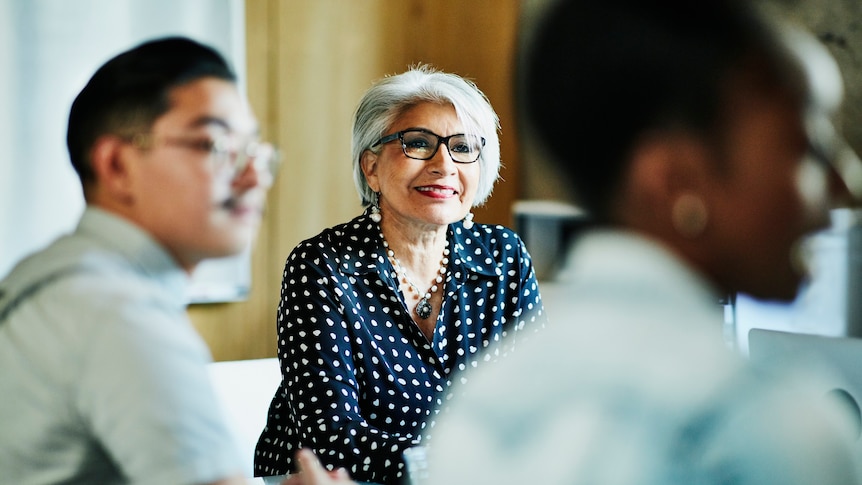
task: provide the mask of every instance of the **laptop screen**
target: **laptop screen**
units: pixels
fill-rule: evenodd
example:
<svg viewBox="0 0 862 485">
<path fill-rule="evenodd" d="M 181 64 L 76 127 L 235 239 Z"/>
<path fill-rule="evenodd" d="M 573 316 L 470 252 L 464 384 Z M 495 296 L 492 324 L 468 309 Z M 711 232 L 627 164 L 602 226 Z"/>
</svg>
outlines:
<svg viewBox="0 0 862 485">
<path fill-rule="evenodd" d="M 749 359 L 755 367 L 785 371 L 798 370 L 813 377 L 816 392 L 820 393 L 827 399 L 831 399 L 845 409 L 855 423 L 856 449 L 858 457 L 862 458 L 862 418 L 859 407 L 862 402 L 862 338 L 834 337 L 754 328 L 749 333 Z"/>
</svg>

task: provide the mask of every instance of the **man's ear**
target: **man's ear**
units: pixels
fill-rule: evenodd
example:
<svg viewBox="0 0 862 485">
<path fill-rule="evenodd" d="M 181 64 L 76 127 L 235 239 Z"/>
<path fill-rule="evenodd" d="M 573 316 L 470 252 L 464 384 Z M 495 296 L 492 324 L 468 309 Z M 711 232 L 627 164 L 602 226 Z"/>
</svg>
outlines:
<svg viewBox="0 0 862 485">
<path fill-rule="evenodd" d="M 91 164 L 95 180 L 91 187 L 91 193 L 105 203 L 126 205 L 133 201 L 133 179 L 128 152 L 129 144 L 118 137 L 110 135 L 104 135 L 95 142 L 90 152 Z"/>
<path fill-rule="evenodd" d="M 378 159 L 378 156 L 370 150 L 365 150 L 362 154 L 360 160 L 360 166 L 370 188 L 375 192 L 379 192 L 379 185 L 376 171 Z"/>
</svg>

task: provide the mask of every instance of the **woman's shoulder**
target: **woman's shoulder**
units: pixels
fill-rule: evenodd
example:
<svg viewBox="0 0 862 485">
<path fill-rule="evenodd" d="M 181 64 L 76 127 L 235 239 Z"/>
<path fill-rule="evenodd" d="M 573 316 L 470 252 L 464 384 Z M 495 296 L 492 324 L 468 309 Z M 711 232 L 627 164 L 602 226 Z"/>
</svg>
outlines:
<svg viewBox="0 0 862 485">
<path fill-rule="evenodd" d="M 376 247 L 379 231 L 377 224 L 363 213 L 349 221 L 324 229 L 316 235 L 302 241 L 292 250 L 289 259 L 300 258 L 306 259 L 310 257 L 319 256 L 338 259 L 343 255 L 358 255 L 370 253 Z"/>
<path fill-rule="evenodd" d="M 328 246 L 345 244 L 349 242 L 363 241 L 370 242 L 371 238 L 379 233 L 376 223 L 370 220 L 364 213 L 348 221 L 324 229 L 315 235 L 300 242 L 295 248 L 314 246 L 324 244 Z"/>
<path fill-rule="evenodd" d="M 516 232 L 502 225 L 474 223 L 472 227 L 467 230 L 460 221 L 451 227 L 455 255 L 457 260 L 476 265 L 477 270 L 489 263 L 493 262 L 498 266 L 517 265 L 530 258 L 523 242 Z"/>
<path fill-rule="evenodd" d="M 456 241 L 462 244 L 467 245 L 479 243 L 487 247 L 500 247 L 505 248 L 511 246 L 518 247 L 522 244 L 519 235 L 513 230 L 505 226 L 497 224 L 490 224 L 474 223 L 472 227 L 468 229 L 464 227 L 463 223 L 459 223 L 453 224 L 452 230 Z"/>
</svg>

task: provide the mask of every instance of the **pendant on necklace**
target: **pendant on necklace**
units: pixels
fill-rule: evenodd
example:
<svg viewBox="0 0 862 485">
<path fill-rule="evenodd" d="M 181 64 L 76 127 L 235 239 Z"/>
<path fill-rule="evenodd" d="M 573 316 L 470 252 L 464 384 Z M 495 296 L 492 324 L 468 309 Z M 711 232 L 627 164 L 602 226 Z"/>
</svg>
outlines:
<svg viewBox="0 0 862 485">
<path fill-rule="evenodd" d="M 427 297 L 423 297 L 417 304 L 415 311 L 418 316 L 423 319 L 427 319 L 431 314 L 432 310 L 432 306 L 429 302 Z"/>
</svg>

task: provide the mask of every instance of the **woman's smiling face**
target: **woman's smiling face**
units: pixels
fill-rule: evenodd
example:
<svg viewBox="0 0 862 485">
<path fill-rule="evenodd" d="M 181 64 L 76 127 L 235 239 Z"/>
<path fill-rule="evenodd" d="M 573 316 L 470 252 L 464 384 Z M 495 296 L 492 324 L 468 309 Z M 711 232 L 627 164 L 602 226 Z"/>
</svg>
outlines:
<svg viewBox="0 0 862 485">
<path fill-rule="evenodd" d="M 480 173 L 480 162 L 468 163 L 457 163 L 453 161 L 446 146 L 442 144 L 432 158 L 425 160 L 418 160 L 407 157 L 403 152 L 399 139 L 383 145 L 377 154 L 367 150 L 362 157 L 362 168 L 370 187 L 380 194 L 380 208 L 385 218 L 397 218 L 401 223 L 419 226 L 444 226 L 461 219 L 470 211 L 476 194 Z M 443 137 L 465 132 L 452 105 L 426 102 L 412 107 L 397 118 L 386 134 L 412 129 L 423 129 Z"/>
</svg>

